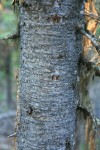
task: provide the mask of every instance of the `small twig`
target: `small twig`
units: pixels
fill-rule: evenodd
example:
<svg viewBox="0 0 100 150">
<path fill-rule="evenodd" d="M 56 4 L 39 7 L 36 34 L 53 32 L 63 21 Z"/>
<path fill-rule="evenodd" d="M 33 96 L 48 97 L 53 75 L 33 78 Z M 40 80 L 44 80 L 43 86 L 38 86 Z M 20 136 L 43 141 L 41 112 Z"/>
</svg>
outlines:
<svg viewBox="0 0 100 150">
<path fill-rule="evenodd" d="M 100 53 L 100 44 L 98 40 L 97 41 L 96 37 L 92 37 L 94 36 L 88 33 L 90 32 L 87 33 L 83 28 L 82 30 L 81 26 L 78 26 L 80 30 L 80 32 L 88 38 L 92 43 L 98 52 Z"/>
<path fill-rule="evenodd" d="M 98 40 L 97 41 L 96 36 L 95 38 L 93 34 L 92 36 L 92 32 L 91 34 L 88 30 L 86 32 L 84 28 L 81 27 L 83 26 L 79 24 L 78 26 L 77 24 L 77 27 L 83 35 L 84 35 L 91 41 L 95 48 L 97 52 L 98 57 L 99 59 L 100 49 L 100 44 Z M 100 68 L 99 63 L 100 65 L 100 60 L 98 59 L 99 60 L 95 62 L 95 58 L 88 60 L 90 59 L 84 58 L 86 57 L 82 55 L 81 57 L 81 61 L 87 65 L 87 68 L 89 65 L 89 69 L 91 66 L 92 70 L 93 70 L 98 74 L 96 75 L 100 76 Z"/>
<path fill-rule="evenodd" d="M 8 138 L 16 137 L 17 133 L 15 131 L 15 133 L 8 136 Z"/>
<path fill-rule="evenodd" d="M 79 24 L 77 25 L 77 29 L 79 29 L 81 33 L 87 37 L 92 43 L 98 52 L 100 53 L 100 43 L 98 39 L 97 41 L 97 39 L 94 35 L 93 36 L 91 32 L 90 34 L 90 31 L 86 29 L 88 31 L 84 31 L 86 30 L 81 26 L 83 25 Z"/>
<path fill-rule="evenodd" d="M 77 110 L 79 110 L 85 113 L 86 115 L 91 117 L 92 119 L 93 117 L 93 116 L 88 110 L 88 109 L 83 106 L 79 104 L 77 107 Z"/>
<path fill-rule="evenodd" d="M 87 108 L 79 104 L 77 107 L 78 108 L 76 109 L 81 111 L 91 118 L 92 120 L 96 125 L 100 126 L 100 119 L 96 118 L 90 111 L 89 112 Z"/>
<path fill-rule="evenodd" d="M 2 40 L 15 39 L 19 38 L 19 36 L 18 31 L 17 33 L 9 35 L 3 38 Z"/>
</svg>

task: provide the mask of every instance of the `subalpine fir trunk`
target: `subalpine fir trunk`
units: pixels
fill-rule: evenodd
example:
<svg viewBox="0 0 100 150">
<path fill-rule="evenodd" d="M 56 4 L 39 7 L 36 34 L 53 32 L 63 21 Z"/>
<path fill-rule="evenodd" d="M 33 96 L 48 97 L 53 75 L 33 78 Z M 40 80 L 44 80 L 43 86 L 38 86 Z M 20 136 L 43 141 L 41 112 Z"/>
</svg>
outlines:
<svg viewBox="0 0 100 150">
<path fill-rule="evenodd" d="M 79 99 L 79 94 L 78 63 L 79 58 L 82 48 L 82 40 L 81 35 L 76 31 L 76 25 L 79 19 L 79 15 L 81 8 L 81 4 L 80 0 L 27 0 L 20 9 L 20 47 L 21 51 L 20 62 L 19 87 L 18 113 L 17 128 L 17 150 L 74 150 L 76 113 L 76 109 L 77 103 Z"/>
</svg>

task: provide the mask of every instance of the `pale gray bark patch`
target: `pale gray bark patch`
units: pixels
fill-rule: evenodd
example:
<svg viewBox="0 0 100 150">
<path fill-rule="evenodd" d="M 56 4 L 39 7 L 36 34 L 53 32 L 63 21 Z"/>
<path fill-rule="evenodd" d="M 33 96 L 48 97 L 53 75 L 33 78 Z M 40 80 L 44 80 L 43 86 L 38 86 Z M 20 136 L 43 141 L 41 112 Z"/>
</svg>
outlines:
<svg viewBox="0 0 100 150">
<path fill-rule="evenodd" d="M 32 4 L 27 8 L 23 6 L 20 10 L 20 45 L 21 49 L 20 60 L 19 86 L 19 97 L 18 106 L 20 109 L 18 116 L 18 120 L 20 121 L 17 131 L 17 150 L 74 150 L 76 113 L 76 108 L 79 98 L 79 81 L 77 80 L 78 76 L 78 62 L 79 58 L 82 48 L 82 38 L 80 34 L 76 31 L 75 27 L 78 20 L 79 11 L 81 7 L 81 4 L 79 0 L 63 0 L 59 1 L 49 0 L 36 0 L 32 1 L 30 0 L 26 0 L 27 4 Z"/>
</svg>

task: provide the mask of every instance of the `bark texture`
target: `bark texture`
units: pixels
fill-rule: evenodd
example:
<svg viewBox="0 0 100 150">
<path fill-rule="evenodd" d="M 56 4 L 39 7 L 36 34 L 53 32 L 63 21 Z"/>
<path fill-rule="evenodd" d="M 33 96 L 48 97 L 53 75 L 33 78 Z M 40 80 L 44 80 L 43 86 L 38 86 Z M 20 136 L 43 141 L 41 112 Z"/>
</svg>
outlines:
<svg viewBox="0 0 100 150">
<path fill-rule="evenodd" d="M 81 36 L 76 29 L 76 25 L 79 19 L 79 14 L 81 9 L 82 1 L 78 0 L 26 0 L 20 9 L 20 46 L 21 50 L 20 59 L 19 87 L 18 109 L 17 122 L 17 150 L 74 150 L 75 138 L 76 107 L 79 99 L 79 89 L 78 66 L 78 62 L 79 58 L 82 48 L 82 40 Z"/>
</svg>

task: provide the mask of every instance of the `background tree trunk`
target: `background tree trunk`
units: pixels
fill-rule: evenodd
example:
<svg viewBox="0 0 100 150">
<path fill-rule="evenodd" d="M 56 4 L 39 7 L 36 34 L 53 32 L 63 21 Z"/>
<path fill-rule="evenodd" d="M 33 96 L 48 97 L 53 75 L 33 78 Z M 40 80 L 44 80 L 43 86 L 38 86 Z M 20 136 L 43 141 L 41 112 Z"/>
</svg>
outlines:
<svg viewBox="0 0 100 150">
<path fill-rule="evenodd" d="M 9 51 L 6 57 L 5 64 L 6 80 L 6 99 L 8 107 L 11 108 L 12 104 L 12 86 L 11 73 L 11 52 Z"/>
<path fill-rule="evenodd" d="M 79 19 L 79 15 L 81 8 L 82 2 L 79 0 L 64 0 L 60 1 L 56 0 L 31 0 L 26 0 L 20 10 L 20 47 L 21 51 L 20 58 L 19 88 L 18 96 L 19 95 L 18 101 L 17 116 L 17 150 L 74 150 L 75 140 L 76 109 L 79 98 L 79 87 L 78 68 L 79 70 L 78 62 L 79 58 L 82 48 L 82 38 L 80 34 L 76 29 L 76 25 Z"/>
</svg>

